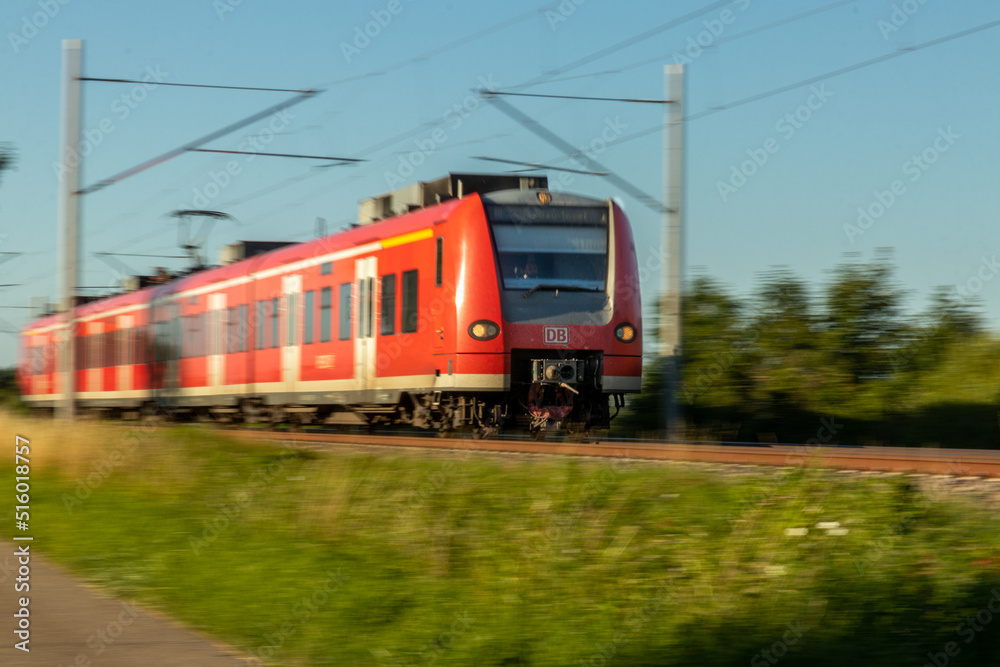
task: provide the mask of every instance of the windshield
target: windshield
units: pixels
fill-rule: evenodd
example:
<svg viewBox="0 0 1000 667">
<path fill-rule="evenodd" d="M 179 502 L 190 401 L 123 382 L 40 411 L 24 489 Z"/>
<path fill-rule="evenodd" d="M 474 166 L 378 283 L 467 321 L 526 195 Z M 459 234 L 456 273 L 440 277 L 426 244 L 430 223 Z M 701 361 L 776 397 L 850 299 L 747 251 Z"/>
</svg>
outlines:
<svg viewBox="0 0 1000 667">
<path fill-rule="evenodd" d="M 583 224 L 571 218 L 578 217 L 571 214 L 565 216 L 566 222 L 559 222 L 559 207 L 548 208 L 545 222 L 507 221 L 494 221 L 492 225 L 504 288 L 517 290 L 548 289 L 567 287 L 589 290 L 602 290 L 606 288 L 608 244 L 607 208 L 602 210 L 603 216 L 597 216 Z"/>
</svg>

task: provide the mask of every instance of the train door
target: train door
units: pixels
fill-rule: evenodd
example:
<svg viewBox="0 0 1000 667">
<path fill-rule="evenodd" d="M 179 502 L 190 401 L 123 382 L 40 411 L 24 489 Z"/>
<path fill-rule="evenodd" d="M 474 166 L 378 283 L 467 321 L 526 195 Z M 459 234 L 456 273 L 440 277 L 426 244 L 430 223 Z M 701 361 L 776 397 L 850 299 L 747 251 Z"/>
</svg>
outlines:
<svg viewBox="0 0 1000 667">
<path fill-rule="evenodd" d="M 225 374 L 226 350 L 224 333 L 226 329 L 226 305 L 227 301 L 226 294 L 210 294 L 208 298 L 209 318 L 208 364 L 207 383 L 210 388 L 219 388 L 225 384 Z"/>
<path fill-rule="evenodd" d="M 116 334 L 117 339 L 116 352 L 119 357 L 117 361 L 117 375 L 116 382 L 118 391 L 131 391 L 134 386 L 134 369 L 132 355 L 132 338 L 135 334 L 135 317 L 131 315 L 121 315 L 116 318 Z"/>
<path fill-rule="evenodd" d="M 354 375 L 359 390 L 375 389 L 375 377 L 376 339 L 374 335 L 375 327 L 375 297 L 377 269 L 377 260 L 374 256 L 356 260 L 355 265 L 356 287 L 356 318 L 357 328 L 354 349 Z"/>
<path fill-rule="evenodd" d="M 302 287 L 302 275 L 291 275 L 282 278 L 283 307 L 282 311 L 283 317 L 282 329 L 284 338 L 282 346 L 282 379 L 287 393 L 294 393 L 297 389 L 301 364 L 301 344 L 299 328 L 299 318 Z"/>
<path fill-rule="evenodd" d="M 434 320 L 434 327 L 433 346 L 435 353 L 441 352 L 445 345 L 446 326 L 445 325 L 445 305 L 441 302 L 443 290 L 439 289 L 442 285 L 443 281 L 443 237 L 437 236 L 435 246 L 435 302 L 432 308 L 432 312 Z"/>
</svg>

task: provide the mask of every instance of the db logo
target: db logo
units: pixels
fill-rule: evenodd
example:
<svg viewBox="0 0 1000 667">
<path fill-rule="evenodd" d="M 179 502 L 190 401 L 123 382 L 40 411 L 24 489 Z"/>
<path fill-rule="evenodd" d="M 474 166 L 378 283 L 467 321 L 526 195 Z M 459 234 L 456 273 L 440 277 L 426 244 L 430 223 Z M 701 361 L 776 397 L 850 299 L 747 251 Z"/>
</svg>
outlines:
<svg viewBox="0 0 1000 667">
<path fill-rule="evenodd" d="M 561 326 L 545 326 L 543 329 L 543 338 L 544 344 L 561 345 L 569 345 L 569 328 Z"/>
</svg>

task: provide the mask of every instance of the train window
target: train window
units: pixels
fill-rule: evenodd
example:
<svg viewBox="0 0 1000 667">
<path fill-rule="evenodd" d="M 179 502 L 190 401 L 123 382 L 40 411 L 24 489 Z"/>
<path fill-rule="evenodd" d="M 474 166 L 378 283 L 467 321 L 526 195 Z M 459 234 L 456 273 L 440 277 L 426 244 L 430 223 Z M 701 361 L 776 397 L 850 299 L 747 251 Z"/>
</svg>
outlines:
<svg viewBox="0 0 1000 667">
<path fill-rule="evenodd" d="M 413 333 L 417 331 L 418 309 L 418 270 L 404 271 L 402 277 L 402 307 L 400 329 L 402 333 Z"/>
<path fill-rule="evenodd" d="M 366 319 L 365 336 L 369 338 L 373 337 L 374 319 L 375 285 L 374 277 L 370 277 L 365 280 L 367 287 L 367 298 L 363 303 L 366 310 Z"/>
<path fill-rule="evenodd" d="M 436 262 L 435 285 L 439 287 L 442 285 L 443 263 L 443 238 L 439 236 L 436 240 Z"/>
<path fill-rule="evenodd" d="M 192 357 L 199 357 L 203 355 L 203 347 L 207 339 L 202 336 L 202 324 L 203 318 L 201 314 L 192 316 Z"/>
<path fill-rule="evenodd" d="M 340 285 L 340 294 L 339 305 L 340 309 L 339 320 L 339 340 L 349 340 L 351 336 L 351 299 L 352 283 L 344 283 Z"/>
<path fill-rule="evenodd" d="M 396 290 L 396 274 L 389 274 L 381 277 L 380 331 L 381 335 L 391 335 L 395 333 Z"/>
<path fill-rule="evenodd" d="M 236 327 L 237 307 L 230 307 L 227 311 L 226 326 L 224 336 L 224 353 L 228 354 L 233 353 L 238 351 L 235 335 L 236 331 Z"/>
<path fill-rule="evenodd" d="M 314 291 L 310 290 L 305 292 L 304 313 L 304 323 L 303 344 L 312 344 L 314 335 Z"/>
<path fill-rule="evenodd" d="M 243 348 L 246 339 L 245 330 L 246 323 L 245 316 L 246 305 L 241 305 L 233 308 L 230 320 L 230 332 L 232 352 L 237 353 L 245 351 Z"/>
<path fill-rule="evenodd" d="M 240 352 L 240 335 L 241 325 L 239 317 L 240 313 L 240 307 L 234 306 L 228 309 L 226 336 L 226 353 L 236 353 Z"/>
<path fill-rule="evenodd" d="M 331 331 L 332 291 L 332 287 L 324 287 L 321 292 L 320 311 L 320 341 L 324 343 L 331 341 Z"/>
<path fill-rule="evenodd" d="M 262 350 L 265 346 L 264 334 L 265 330 L 265 301 L 260 299 L 257 303 L 257 316 L 256 339 L 256 350 Z"/>
<path fill-rule="evenodd" d="M 529 289 L 540 286 L 555 286 L 597 291 L 606 289 L 608 259 L 608 207 L 551 207 L 543 209 L 515 206 L 487 206 L 487 214 L 491 224 L 505 289 Z"/>
<path fill-rule="evenodd" d="M 245 352 L 249 349 L 250 331 L 250 318 L 246 316 L 250 306 L 244 303 L 240 308 L 240 314 L 236 328 L 237 352 Z"/>
<path fill-rule="evenodd" d="M 279 345 L 279 297 L 273 297 L 271 305 L 271 347 L 276 349 Z"/>
<path fill-rule="evenodd" d="M 218 310 L 209 310 L 204 315 L 205 330 L 204 343 L 204 348 L 203 353 L 208 356 L 216 355 L 217 351 L 217 347 L 216 342 L 217 338 L 218 314 Z"/>
<path fill-rule="evenodd" d="M 108 367 L 113 367 L 117 366 L 116 340 L 116 334 L 114 331 L 110 331 L 104 334 L 104 355 L 105 365 Z"/>
<path fill-rule="evenodd" d="M 321 265 L 321 275 L 327 275 L 331 274 L 332 270 L 332 262 L 326 262 Z"/>
<path fill-rule="evenodd" d="M 210 355 L 218 355 L 223 353 L 222 347 L 223 337 L 223 329 L 224 321 L 223 316 L 224 310 L 217 308 L 212 311 L 210 316 L 211 322 L 212 349 L 210 351 Z"/>
<path fill-rule="evenodd" d="M 74 337 L 74 364 L 77 369 L 81 369 L 86 368 L 85 353 L 85 338 L 80 336 Z"/>
</svg>

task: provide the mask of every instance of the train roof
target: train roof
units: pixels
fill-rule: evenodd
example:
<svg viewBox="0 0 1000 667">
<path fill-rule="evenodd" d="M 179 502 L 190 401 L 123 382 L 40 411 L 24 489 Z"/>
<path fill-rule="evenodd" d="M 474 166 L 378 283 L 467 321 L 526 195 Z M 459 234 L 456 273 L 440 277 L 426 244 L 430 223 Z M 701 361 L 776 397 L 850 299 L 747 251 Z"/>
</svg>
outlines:
<svg viewBox="0 0 1000 667">
<path fill-rule="evenodd" d="M 495 204 L 529 203 L 535 201 L 537 188 L 522 189 L 474 191 L 461 198 L 455 198 L 378 221 L 355 225 L 351 228 L 312 240 L 287 245 L 221 266 L 198 270 L 161 284 L 149 285 L 138 290 L 109 296 L 77 306 L 75 317 L 81 319 L 104 312 L 145 304 L 157 298 L 180 292 L 184 292 L 249 274 L 254 274 L 295 262 L 322 256 L 346 249 L 419 230 L 443 220 L 463 203 L 476 197 Z M 57 324 L 64 317 L 60 312 L 36 318 L 23 326 L 21 331 L 28 332 Z M 562 193 L 552 193 L 555 200 L 564 205 L 576 206 L 598 203 L 595 199 Z"/>
<path fill-rule="evenodd" d="M 198 272 L 172 282 L 165 286 L 171 292 L 183 292 L 228 279 L 265 271 L 298 261 L 330 254 L 342 250 L 419 230 L 444 219 L 463 202 L 469 200 L 472 196 L 459 200 L 450 200 L 438 205 L 418 210 L 382 221 L 358 226 L 323 237 L 304 242 L 286 246 L 227 265 Z"/>
<path fill-rule="evenodd" d="M 456 199 L 377 222 L 357 226 L 306 242 L 292 244 L 222 266 L 197 271 L 163 284 L 149 285 L 139 290 L 110 296 L 77 306 L 75 316 L 79 319 L 108 311 L 146 304 L 155 298 L 179 292 L 184 292 L 217 282 L 263 271 L 301 260 L 316 257 L 421 229 L 444 219 L 463 202 L 472 198 L 472 194 L 460 200 Z M 63 313 L 44 315 L 28 322 L 21 328 L 24 333 L 58 324 L 62 320 Z"/>
</svg>

